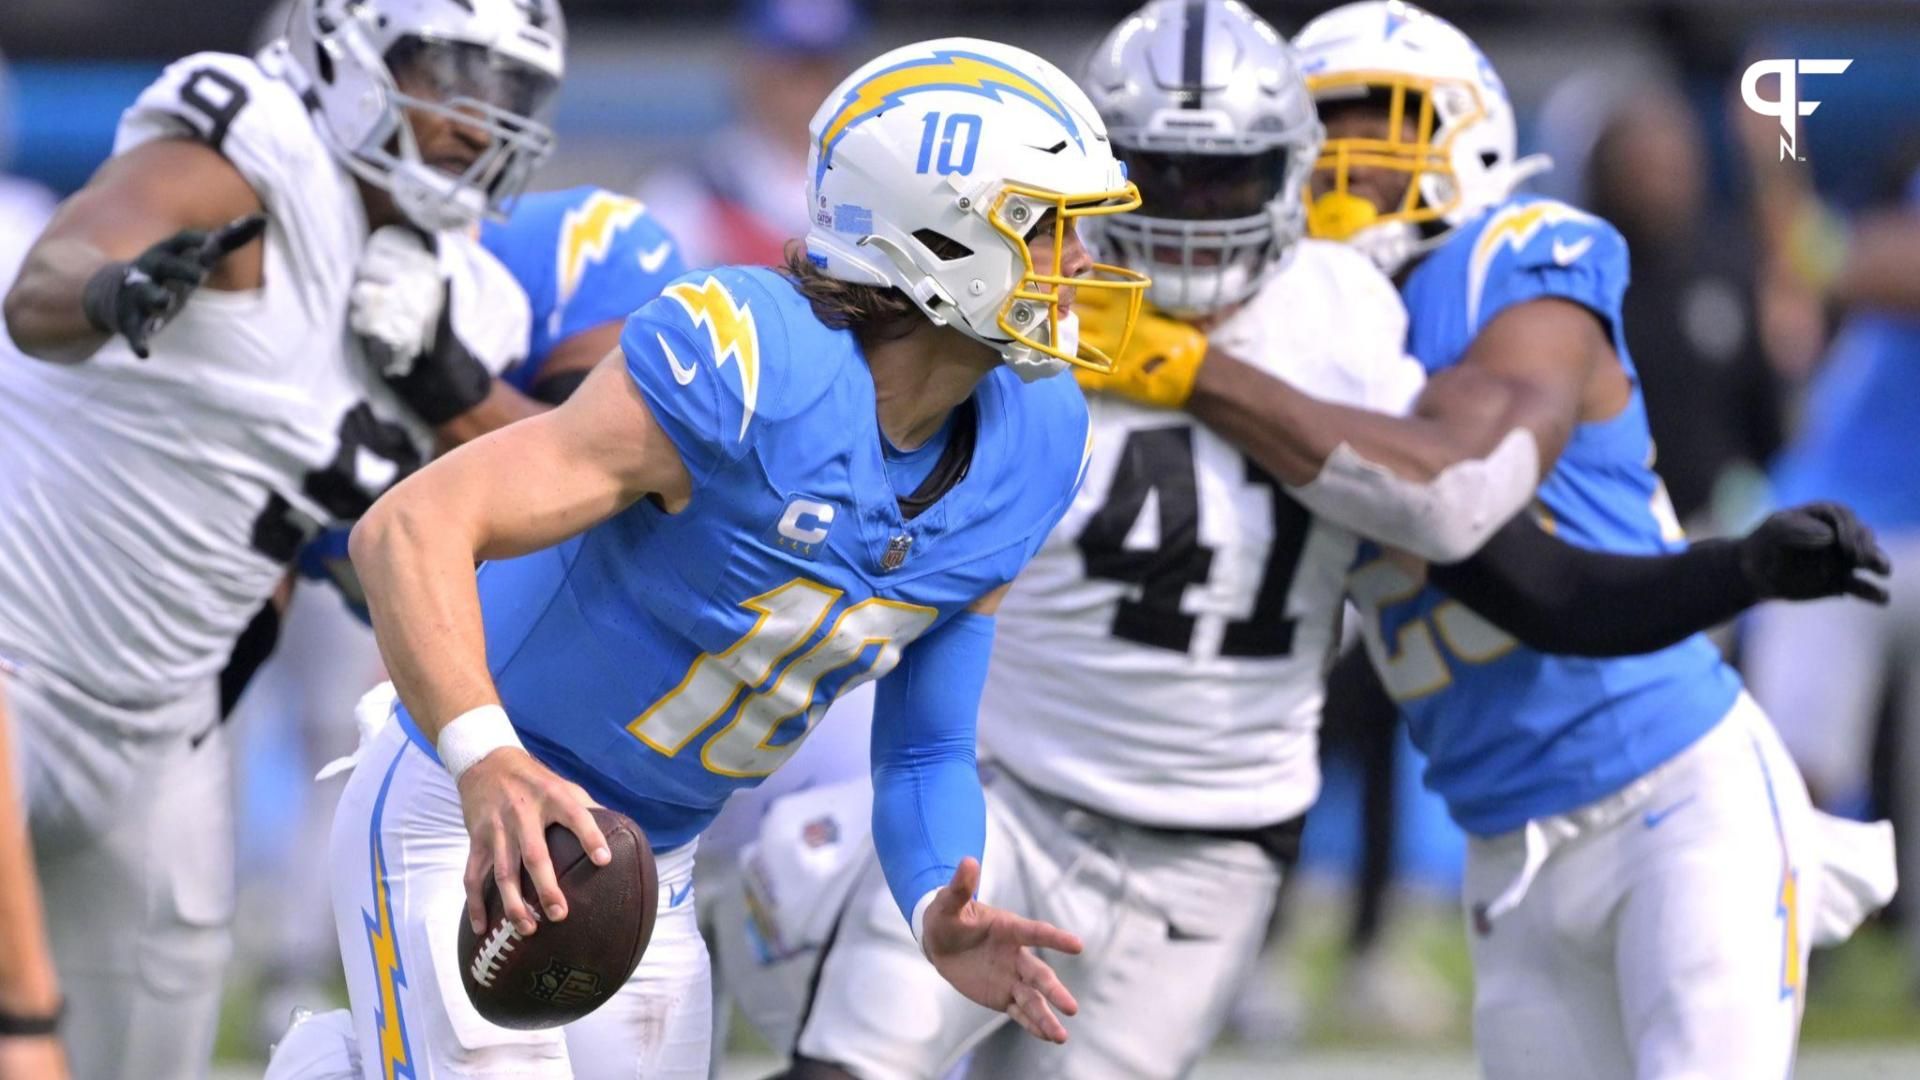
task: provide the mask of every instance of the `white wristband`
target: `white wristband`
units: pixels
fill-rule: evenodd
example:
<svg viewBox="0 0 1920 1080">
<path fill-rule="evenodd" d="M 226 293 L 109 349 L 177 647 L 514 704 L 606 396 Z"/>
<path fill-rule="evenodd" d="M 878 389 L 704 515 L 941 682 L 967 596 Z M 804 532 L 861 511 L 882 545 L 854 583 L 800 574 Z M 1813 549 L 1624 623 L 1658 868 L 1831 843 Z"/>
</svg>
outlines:
<svg viewBox="0 0 1920 1080">
<path fill-rule="evenodd" d="M 496 704 L 474 708 L 457 717 L 442 728 L 437 738 L 436 747 L 442 763 L 457 783 L 464 772 L 494 751 L 503 748 L 524 749 L 504 709 Z"/>
</svg>

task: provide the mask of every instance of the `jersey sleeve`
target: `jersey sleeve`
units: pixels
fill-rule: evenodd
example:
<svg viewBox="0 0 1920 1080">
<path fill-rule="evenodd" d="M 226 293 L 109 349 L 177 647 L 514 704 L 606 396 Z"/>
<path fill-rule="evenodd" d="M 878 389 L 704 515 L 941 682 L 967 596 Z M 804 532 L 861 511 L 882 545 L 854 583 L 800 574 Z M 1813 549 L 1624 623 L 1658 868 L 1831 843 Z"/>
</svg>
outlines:
<svg viewBox="0 0 1920 1080">
<path fill-rule="evenodd" d="M 614 235 L 611 249 L 604 259 L 586 263 L 576 287 L 561 301 L 551 339 L 556 343 L 603 324 L 623 320 L 637 308 L 657 296 L 668 283 L 683 275 L 687 268 L 679 248 L 671 236 L 643 211 L 637 219 Z"/>
<path fill-rule="evenodd" d="M 1629 277 L 1628 251 L 1624 238 L 1607 221 L 1555 201 L 1537 200 L 1509 205 L 1496 213 L 1477 238 L 1470 263 L 1468 304 L 1474 330 L 1486 325 L 1505 308 L 1537 298 L 1558 298 L 1585 306 L 1604 322 L 1617 349 L 1625 356 L 1621 327 L 1622 304 Z"/>
<path fill-rule="evenodd" d="M 776 332 L 779 316 L 755 301 L 754 290 L 735 275 L 707 273 L 684 276 L 628 318 L 620 342 L 628 371 L 654 415 L 678 449 L 697 491 L 718 471 L 748 455 L 765 418 L 759 415 L 764 393 L 761 376 L 768 366 L 763 349 L 781 346 L 778 333 L 764 333 L 760 318 L 771 315 Z"/>
<path fill-rule="evenodd" d="M 276 220 L 284 215 L 280 200 L 295 197 L 305 183 L 333 167 L 292 87 L 263 70 L 253 58 L 223 53 L 198 53 L 173 63 L 122 113 L 113 148 L 116 155 L 158 138 L 196 138 L 222 154 L 240 172 Z"/>
</svg>

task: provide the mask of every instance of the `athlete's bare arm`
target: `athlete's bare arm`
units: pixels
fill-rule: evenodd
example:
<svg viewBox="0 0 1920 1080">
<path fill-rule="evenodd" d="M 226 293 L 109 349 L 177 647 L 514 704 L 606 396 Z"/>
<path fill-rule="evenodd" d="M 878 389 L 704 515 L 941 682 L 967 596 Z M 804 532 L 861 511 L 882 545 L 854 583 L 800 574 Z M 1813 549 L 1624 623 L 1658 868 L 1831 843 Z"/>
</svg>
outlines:
<svg viewBox="0 0 1920 1080">
<path fill-rule="evenodd" d="M 482 621 L 473 569 L 477 561 L 520 555 L 559 543 L 651 494 L 669 510 L 682 508 L 691 494 L 691 481 L 672 442 L 653 418 L 615 350 L 562 407 L 491 432 L 433 462 L 382 497 L 354 528 L 350 553 L 367 595 L 380 650 L 394 684 L 422 733 L 435 742 L 446 723 L 470 710 L 500 702 L 487 667 Z M 499 749 L 469 768 L 458 781 L 473 846 L 466 879 L 470 919 L 483 927 L 482 887 L 490 874 L 500 888 L 505 913 L 527 934 L 536 928 L 519 892 L 519 867 L 526 865 L 548 918 L 563 919 L 566 908 L 545 849 L 544 826 L 559 821 L 577 834 L 590 854 L 605 850 L 605 841 L 586 809 L 590 802 L 582 788 L 562 780 L 519 749 Z"/>
<path fill-rule="evenodd" d="M 89 279 L 108 262 L 132 259 L 155 244 L 185 229 L 214 229 L 262 209 L 258 196 L 232 164 L 205 143 L 185 137 L 153 140 L 107 160 L 84 187 L 66 200 L 30 251 L 5 301 L 5 318 L 10 336 L 25 352 L 45 360 L 74 363 L 91 355 L 110 336 L 92 325 L 82 311 L 82 295 Z M 225 290 L 248 290 L 262 285 L 263 246 L 252 243 L 224 259 L 209 274 L 204 287 Z"/>
<path fill-rule="evenodd" d="M 58 980 L 44 931 L 44 921 L 33 857 L 23 810 L 25 794 L 14 789 L 3 682 L 0 686 L 0 1014 L 20 1020 L 56 1017 L 61 1001 Z M 67 1075 L 66 1061 L 56 1034 L 0 1036 L 0 1080 L 60 1080 Z"/>
<path fill-rule="evenodd" d="M 1585 308 L 1562 300 L 1540 299 L 1508 307 L 1481 331 L 1461 364 L 1432 377 L 1409 417 L 1398 417 L 1320 401 L 1246 363 L 1214 352 L 1199 371 L 1187 409 L 1289 486 L 1303 486 L 1316 479 L 1337 445 L 1348 444 L 1366 459 L 1412 481 L 1428 481 L 1450 466 L 1489 454 L 1512 430 L 1530 431 L 1538 445 L 1543 473 L 1557 459 L 1577 422 L 1611 415 L 1626 403 L 1628 386 L 1600 322 Z"/>
</svg>

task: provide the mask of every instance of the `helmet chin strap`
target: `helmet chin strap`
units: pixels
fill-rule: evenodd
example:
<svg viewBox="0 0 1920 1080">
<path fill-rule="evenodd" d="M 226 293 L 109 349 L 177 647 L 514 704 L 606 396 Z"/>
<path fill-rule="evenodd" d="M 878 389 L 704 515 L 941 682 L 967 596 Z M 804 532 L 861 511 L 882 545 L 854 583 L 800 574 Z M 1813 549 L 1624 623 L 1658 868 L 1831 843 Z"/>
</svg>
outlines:
<svg viewBox="0 0 1920 1080">
<path fill-rule="evenodd" d="M 430 231 L 462 229 L 479 221 L 486 211 L 486 197 L 476 189 L 455 182 L 429 165 L 419 162 L 404 162 L 389 173 L 389 189 L 396 205 L 413 224 Z"/>
<path fill-rule="evenodd" d="M 995 343 L 1005 362 L 1025 384 L 1056 376 L 1066 371 L 1069 366 L 1067 362 L 1017 343 Z M 1057 344 L 1063 351 L 1078 355 L 1080 330 L 1078 312 L 1070 312 L 1059 321 L 1060 340 Z"/>
<path fill-rule="evenodd" d="M 1365 255 L 1384 273 L 1391 276 L 1399 271 L 1411 259 L 1425 250 L 1428 244 L 1414 224 L 1406 221 L 1394 220 L 1367 226 L 1351 236 L 1347 243 Z"/>
</svg>

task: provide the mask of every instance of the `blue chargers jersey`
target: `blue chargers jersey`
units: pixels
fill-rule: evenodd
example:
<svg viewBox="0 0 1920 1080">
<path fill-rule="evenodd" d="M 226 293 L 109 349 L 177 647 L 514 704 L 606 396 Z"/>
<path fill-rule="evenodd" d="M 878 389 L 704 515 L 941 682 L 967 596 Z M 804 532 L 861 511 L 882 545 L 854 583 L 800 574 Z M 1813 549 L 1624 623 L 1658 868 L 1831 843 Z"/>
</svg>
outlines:
<svg viewBox="0 0 1920 1080">
<path fill-rule="evenodd" d="M 679 248 L 663 227 L 634 199 L 591 186 L 521 196 L 507 221 L 486 221 L 481 232 L 482 245 L 505 265 L 526 292 L 533 315 L 527 358 L 503 377 L 523 393 L 533 385 L 552 348 L 569 337 L 602 324 L 621 321 L 659 293 L 663 286 L 686 270 Z"/>
<path fill-rule="evenodd" d="M 1426 783 L 1445 798 L 1456 821 L 1472 834 L 1492 835 L 1587 804 L 1623 787 L 1691 744 L 1728 712 L 1741 688 L 1737 677 L 1701 635 L 1654 654 L 1614 660 L 1547 655 L 1526 648 L 1407 568 L 1404 560 L 1365 544 L 1349 586 L 1367 616 L 1368 646 L 1390 692 L 1399 701 L 1414 741 L 1429 758 Z M 1561 298 L 1587 307 L 1606 323 L 1621 363 L 1635 375 L 1619 322 L 1629 266 L 1625 241 L 1607 222 L 1554 200 L 1518 195 L 1464 226 L 1412 270 L 1402 288 L 1410 319 L 1408 349 L 1431 374 L 1460 362 L 1480 329 L 1508 306 L 1540 298 Z M 1579 425 L 1537 494 L 1537 511 L 1555 534 L 1582 547 L 1628 554 L 1657 554 L 1683 546 L 1683 537 L 1652 465 L 1654 451 L 1637 379 L 1627 408 L 1609 420 Z"/>
<path fill-rule="evenodd" d="M 600 801 L 633 817 L 661 850 L 692 840 L 736 789 L 755 784 L 786 760 L 839 694 L 892 669 L 913 641 L 1016 576 L 1068 507 L 1084 463 L 1089 431 L 1086 404 L 1072 378 L 1024 384 L 1004 366 L 984 377 L 973 396 L 978 432 L 970 468 L 952 489 L 911 520 L 904 519 L 886 475 L 873 381 L 853 333 L 824 327 L 788 278 L 765 268 L 726 268 L 684 276 L 629 319 L 621 341 L 631 379 L 679 451 L 694 484 L 690 505 L 670 515 L 647 499 L 551 550 L 483 565 L 477 576 L 489 665 L 506 709 L 530 752 Z"/>
</svg>

